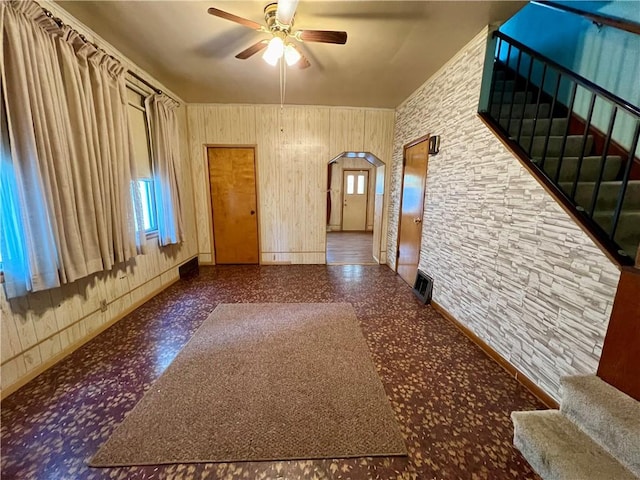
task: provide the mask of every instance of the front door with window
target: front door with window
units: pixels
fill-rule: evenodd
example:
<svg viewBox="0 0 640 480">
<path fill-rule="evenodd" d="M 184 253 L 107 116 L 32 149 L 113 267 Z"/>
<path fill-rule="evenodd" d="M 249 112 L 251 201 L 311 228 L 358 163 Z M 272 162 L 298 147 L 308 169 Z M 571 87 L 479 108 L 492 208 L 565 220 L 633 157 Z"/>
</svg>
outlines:
<svg viewBox="0 0 640 480">
<path fill-rule="evenodd" d="M 364 170 L 360 171 L 348 170 L 344 170 L 343 175 L 343 195 L 342 228 L 343 231 L 366 231 L 367 212 L 368 190 L 369 180 L 368 175 L 368 171 Z"/>
<path fill-rule="evenodd" d="M 233 148 L 211 147 L 208 152 L 215 253 L 216 264 L 258 264 L 259 254 L 255 168 L 254 148 Z"/>
</svg>

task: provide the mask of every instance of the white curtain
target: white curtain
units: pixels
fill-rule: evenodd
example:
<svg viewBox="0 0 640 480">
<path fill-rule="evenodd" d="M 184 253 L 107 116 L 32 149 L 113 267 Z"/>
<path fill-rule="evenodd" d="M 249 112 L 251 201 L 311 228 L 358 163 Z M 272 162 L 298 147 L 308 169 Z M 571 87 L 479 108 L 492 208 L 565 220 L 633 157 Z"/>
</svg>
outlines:
<svg viewBox="0 0 640 480">
<path fill-rule="evenodd" d="M 132 192 L 132 181 L 135 175 L 126 109 L 124 69 L 117 61 L 79 39 L 76 33 L 55 24 L 36 3 L 29 1 L 2 2 L 2 86 L 5 103 L 9 149 L 3 144 L 2 169 L 2 254 L 6 293 L 9 298 L 57 286 L 112 267 L 133 257 L 141 249 L 143 237 L 136 228 Z"/>
<path fill-rule="evenodd" d="M 178 177 L 179 155 L 179 136 L 176 112 L 177 104 L 166 96 L 155 94 L 146 98 L 145 105 L 151 128 L 152 161 L 159 236 L 160 244 L 164 246 L 172 244 L 181 243 L 184 239 L 184 234 Z"/>
</svg>

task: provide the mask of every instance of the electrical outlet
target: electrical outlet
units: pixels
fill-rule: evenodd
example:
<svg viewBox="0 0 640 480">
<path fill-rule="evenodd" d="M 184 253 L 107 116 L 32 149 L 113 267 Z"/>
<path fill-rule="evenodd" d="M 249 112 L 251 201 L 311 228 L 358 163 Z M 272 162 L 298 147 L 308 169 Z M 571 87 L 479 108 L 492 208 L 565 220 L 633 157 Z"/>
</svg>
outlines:
<svg viewBox="0 0 640 480">
<path fill-rule="evenodd" d="M 101 300 L 100 304 L 100 308 L 101 312 L 106 312 L 108 307 L 107 308 L 107 304 L 106 300 Z"/>
</svg>

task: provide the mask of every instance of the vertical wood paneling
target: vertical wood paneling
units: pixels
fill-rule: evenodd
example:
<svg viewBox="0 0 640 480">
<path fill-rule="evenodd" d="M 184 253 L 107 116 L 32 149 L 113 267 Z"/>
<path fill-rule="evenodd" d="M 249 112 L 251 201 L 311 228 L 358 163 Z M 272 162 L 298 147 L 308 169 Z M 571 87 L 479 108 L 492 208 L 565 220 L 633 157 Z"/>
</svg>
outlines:
<svg viewBox="0 0 640 480">
<path fill-rule="evenodd" d="M 203 209 L 202 205 L 204 201 L 209 201 L 207 168 L 206 157 L 206 151 L 204 146 L 206 142 L 206 120 L 207 112 L 206 107 L 197 105 L 193 106 L 189 105 L 187 108 L 187 115 L 189 139 L 189 149 L 192 168 L 192 176 L 193 192 L 195 207 L 194 211 L 197 228 L 197 234 L 198 254 L 211 254 L 210 234 L 211 220 L 208 209 Z"/>
<path fill-rule="evenodd" d="M 345 151 L 364 151 L 365 117 L 366 113 L 363 109 L 343 108 L 331 108 L 331 115 L 330 143 L 329 154 L 331 159 Z"/>
<path fill-rule="evenodd" d="M 336 154 L 346 150 L 363 151 L 365 143 L 367 115 L 372 111 L 370 136 L 384 135 L 369 142 L 378 156 L 381 151 L 392 152 L 393 111 L 330 107 L 258 105 L 196 105 L 188 107 L 189 139 L 192 158 L 199 257 L 202 262 L 214 261 L 210 203 L 207 181 L 204 144 L 242 145 L 257 144 L 256 154 L 261 252 L 261 261 L 265 263 L 324 263 L 326 228 L 326 186 L 327 162 Z M 375 205 L 372 197 L 371 208 Z"/>
<path fill-rule="evenodd" d="M 206 145 L 256 145 L 256 120 L 255 107 L 250 105 L 218 105 L 214 106 L 196 105 L 188 105 L 187 110 L 187 115 L 193 184 L 198 243 L 198 252 L 203 263 L 215 263 L 212 230 L 212 223 L 210 207 L 210 196 L 208 174 L 208 162 L 206 154 Z"/>
<path fill-rule="evenodd" d="M 284 259 L 277 253 L 311 253 L 324 252 L 324 217 L 321 213 L 325 207 L 327 147 L 329 135 L 329 109 L 321 107 L 289 107 L 282 109 L 276 106 L 262 106 L 257 108 L 258 119 L 256 123 L 258 150 L 257 156 L 260 222 L 262 259 L 269 262 L 289 262 L 291 257 Z"/>
<path fill-rule="evenodd" d="M 390 181 L 390 177 L 393 151 L 393 144 L 395 112 L 391 111 L 371 110 L 367 110 L 365 114 L 364 150 L 372 153 L 385 163 L 383 192 L 384 200 L 382 203 L 382 212 L 377 212 L 373 215 L 381 222 L 380 229 L 380 253 L 378 257 L 381 263 L 386 263 L 388 220 L 389 190 L 388 186 Z M 374 225 L 374 231 L 378 229 Z M 379 186 L 376 191 L 380 192 Z M 380 181 L 376 184 L 380 185 Z"/>
<path fill-rule="evenodd" d="M 260 244 L 261 252 L 278 252 L 280 247 L 277 240 L 286 242 L 285 233 L 286 214 L 282 219 L 282 211 L 276 207 L 281 202 L 280 197 L 281 186 L 279 185 L 280 175 L 279 147 L 280 143 L 279 108 L 272 106 L 261 106 L 256 108 L 256 165 L 258 185 L 258 205 L 260 236 Z"/>
</svg>

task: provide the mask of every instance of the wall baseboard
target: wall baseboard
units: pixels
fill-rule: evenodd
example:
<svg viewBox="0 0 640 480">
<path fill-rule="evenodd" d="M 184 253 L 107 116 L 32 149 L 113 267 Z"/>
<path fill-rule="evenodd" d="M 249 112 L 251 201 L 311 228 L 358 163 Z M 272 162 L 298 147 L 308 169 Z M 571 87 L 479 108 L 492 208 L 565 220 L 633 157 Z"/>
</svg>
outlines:
<svg viewBox="0 0 640 480">
<path fill-rule="evenodd" d="M 497 363 L 539 400 L 549 408 L 554 409 L 560 408 L 558 402 L 545 392 L 506 359 L 463 324 L 444 308 L 432 299 L 431 306 L 446 319 L 452 323 L 457 328 L 466 336 L 477 345 L 492 359 Z"/>
<path fill-rule="evenodd" d="M 132 305 L 118 315 L 87 335 L 87 336 L 67 347 L 53 357 L 47 360 L 13 384 L 2 390 L 0 399 L 3 400 L 10 395 L 53 366 L 90 341 L 120 320 L 127 316 L 139 307 L 164 290 L 180 280 L 178 276 L 177 278 L 155 290 Z"/>
</svg>

